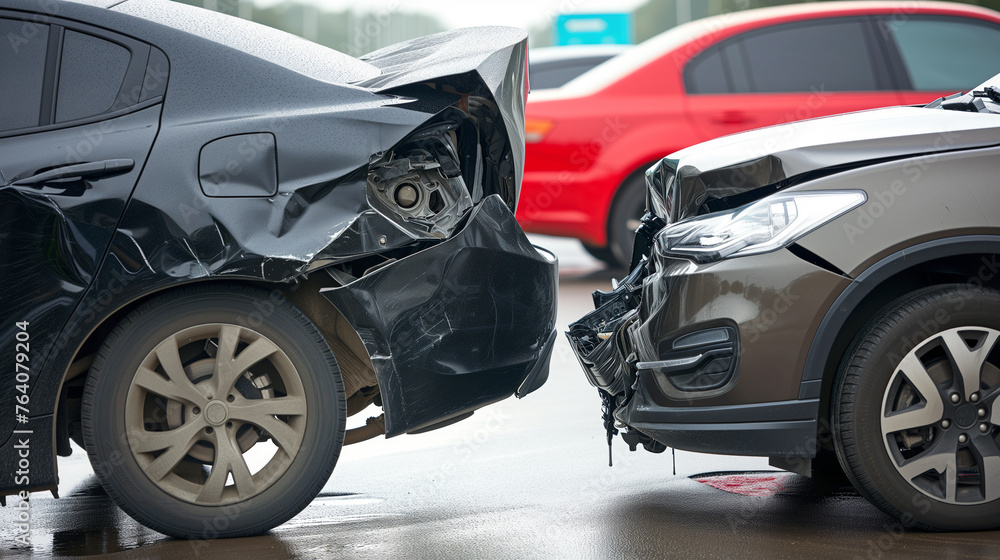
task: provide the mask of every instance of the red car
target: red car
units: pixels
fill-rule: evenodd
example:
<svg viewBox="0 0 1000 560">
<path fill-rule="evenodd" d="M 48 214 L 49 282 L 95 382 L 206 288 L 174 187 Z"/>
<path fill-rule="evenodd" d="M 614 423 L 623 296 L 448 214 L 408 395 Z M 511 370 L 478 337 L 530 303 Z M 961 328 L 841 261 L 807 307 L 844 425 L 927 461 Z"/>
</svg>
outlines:
<svg viewBox="0 0 1000 560">
<path fill-rule="evenodd" d="M 995 73 L 995 58 L 1000 49 L 1000 13 L 972 6 L 940 2 L 826 2 L 728 13 L 678 26 L 589 71 L 563 87 L 530 95 L 526 111 L 526 166 L 517 216 L 525 231 L 578 238 L 592 254 L 612 264 L 628 264 L 633 233 L 644 210 L 643 172 L 654 162 L 679 149 L 726 134 L 796 120 L 884 106 L 925 103 L 944 95 L 970 89 Z M 760 145 L 759 153 L 747 153 L 747 161 L 767 154 L 769 147 Z"/>
</svg>

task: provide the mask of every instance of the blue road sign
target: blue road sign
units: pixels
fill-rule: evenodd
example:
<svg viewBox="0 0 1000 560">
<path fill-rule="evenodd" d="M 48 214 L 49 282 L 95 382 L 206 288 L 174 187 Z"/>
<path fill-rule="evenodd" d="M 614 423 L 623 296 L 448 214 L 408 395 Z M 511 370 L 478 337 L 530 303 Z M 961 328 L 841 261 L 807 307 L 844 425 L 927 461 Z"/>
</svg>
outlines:
<svg viewBox="0 0 1000 560">
<path fill-rule="evenodd" d="M 632 13 L 607 13 L 605 14 L 567 14 L 558 16 L 555 27 L 556 45 L 621 44 L 633 44 Z"/>
</svg>

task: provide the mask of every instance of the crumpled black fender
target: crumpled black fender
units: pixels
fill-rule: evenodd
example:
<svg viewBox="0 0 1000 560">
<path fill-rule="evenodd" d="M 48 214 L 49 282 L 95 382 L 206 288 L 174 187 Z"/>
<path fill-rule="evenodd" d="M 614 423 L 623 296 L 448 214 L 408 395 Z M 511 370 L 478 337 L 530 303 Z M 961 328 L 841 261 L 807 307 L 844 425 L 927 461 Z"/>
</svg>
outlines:
<svg viewBox="0 0 1000 560">
<path fill-rule="evenodd" d="M 523 167 L 523 117 L 526 82 L 527 33 L 517 28 L 485 27 L 441 33 L 391 46 L 357 59 L 289 35 L 234 18 L 183 5 L 147 0 L 129 0 L 107 10 L 79 9 L 99 23 L 124 30 L 163 49 L 171 64 L 159 133 L 122 222 L 114 249 L 173 281 L 225 277 L 283 283 L 333 262 L 399 249 L 415 241 L 368 204 L 364 174 L 373 156 L 387 152 L 451 106 L 461 109 L 482 129 L 496 129 L 482 142 L 483 160 L 492 156 L 499 161 L 481 175 L 485 184 L 505 174 L 508 205 L 515 206 Z M 199 180 L 205 147 L 222 139 L 257 135 L 272 136 L 277 183 L 272 194 L 234 197 L 233 186 L 259 171 L 247 162 L 264 148 L 254 144 L 237 142 L 229 155 L 216 158 L 220 163 L 210 192 Z M 495 144 L 504 144 L 496 154 L 489 153 Z M 256 29 L 262 38 L 246 36 Z"/>
<path fill-rule="evenodd" d="M 361 60 L 379 68 L 382 75 L 355 84 L 381 93 L 409 84 L 438 81 L 443 77 L 474 73 L 490 91 L 499 108 L 513 151 L 513 168 L 516 173 L 514 198 L 516 202 L 521 183 L 524 157 L 524 109 L 526 100 L 527 44 L 525 32 L 518 28 L 492 26 L 458 29 L 395 44 L 361 57 Z"/>
<path fill-rule="evenodd" d="M 156 47 L 164 55 L 148 62 L 162 83 L 158 125 L 147 128 L 152 146 L 144 160 L 136 159 L 134 188 L 114 201 L 125 208 L 114 216 L 101 247 L 96 247 L 88 284 L 61 285 L 78 298 L 68 319 L 50 325 L 57 333 L 33 346 L 30 426 L 38 453 L 47 455 L 56 437 L 54 421 L 67 369 L 87 340 L 117 312 L 159 291 L 195 282 L 229 279 L 284 287 L 321 268 L 366 257 L 395 258 L 449 244 L 449 240 L 416 237 L 369 203 L 366 178 L 369 165 L 448 111 L 459 111 L 483 133 L 482 159 L 490 164 L 465 185 L 482 196 L 507 188 L 503 205 L 514 209 L 523 166 L 523 111 L 526 82 L 526 34 L 518 29 L 490 28 L 442 35 L 407 43 L 427 57 L 426 63 L 411 57 L 408 64 L 391 64 L 388 50 L 362 61 L 251 23 L 177 3 L 145 0 L 123 2 L 59 3 L 59 18 L 114 31 Z M 204 159 L 205 147 L 225 145 L 228 138 L 273 138 L 264 144 L 234 142 L 232 152 Z M 31 485 L 45 488 L 55 484 L 55 469 L 38 461 Z M 67 224 L 57 224 L 65 234 L 64 247 L 84 246 L 89 240 Z M 0 7 L 31 11 L 34 7 L 12 0 L 0 0 Z M 219 176 L 205 182 L 204 162 L 215 162 Z M 245 187 L 263 183 L 269 173 L 274 184 L 255 195 Z M 37 294 L 37 307 L 50 305 L 58 295 Z M 8 465 L 10 456 L 0 449 L 0 465 Z M 493 180 L 492 189 L 475 188 Z"/>
<path fill-rule="evenodd" d="M 533 247 L 519 227 L 510 209 L 494 194 L 473 210 L 465 227 L 446 241 L 379 269 L 347 285 L 321 292 L 355 327 L 368 350 L 378 378 L 386 420 L 386 436 L 414 431 L 513 395 L 527 379 L 534 389 L 544 381 L 554 338 L 558 273 L 556 257 Z"/>
</svg>

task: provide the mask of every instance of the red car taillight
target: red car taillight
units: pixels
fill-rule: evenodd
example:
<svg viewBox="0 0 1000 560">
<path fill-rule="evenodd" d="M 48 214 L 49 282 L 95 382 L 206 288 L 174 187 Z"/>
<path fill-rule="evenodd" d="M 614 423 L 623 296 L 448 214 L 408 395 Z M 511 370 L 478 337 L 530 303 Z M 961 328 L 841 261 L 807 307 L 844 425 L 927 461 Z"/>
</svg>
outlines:
<svg viewBox="0 0 1000 560">
<path fill-rule="evenodd" d="M 547 120 L 527 118 L 525 120 L 525 143 L 537 143 L 543 141 L 555 124 Z"/>
</svg>

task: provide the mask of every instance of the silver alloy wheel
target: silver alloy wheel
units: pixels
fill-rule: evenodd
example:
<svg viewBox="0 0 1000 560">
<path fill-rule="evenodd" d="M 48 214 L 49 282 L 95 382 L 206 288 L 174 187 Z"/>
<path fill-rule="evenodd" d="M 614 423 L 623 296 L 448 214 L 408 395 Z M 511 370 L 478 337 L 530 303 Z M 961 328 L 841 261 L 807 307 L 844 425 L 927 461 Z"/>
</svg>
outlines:
<svg viewBox="0 0 1000 560">
<path fill-rule="evenodd" d="M 282 476 L 298 453 L 306 426 L 306 399 L 300 375 L 286 354 L 272 341 L 252 329 L 231 324 L 197 325 L 178 332 L 159 343 L 145 358 L 133 376 L 126 399 L 125 420 L 129 446 L 137 462 L 148 478 L 164 491 L 182 500 L 201 505 L 218 505 L 239 502 L 262 492 Z M 249 464 L 245 453 L 259 442 L 269 438 L 273 443 L 273 450 Z M 259 391 L 260 379 L 266 379 L 269 392 Z M 181 424 L 177 425 L 179 405 Z"/>
<path fill-rule="evenodd" d="M 882 437 L 891 462 L 903 479 L 925 495 L 948 504 L 969 505 L 990 502 L 1000 497 L 1000 448 L 998 444 L 1000 416 L 996 401 L 1000 393 L 1000 366 L 996 349 L 1000 331 L 988 328 L 971 326 L 950 329 L 931 336 L 906 354 L 896 366 L 884 393 L 880 419 Z"/>
</svg>

